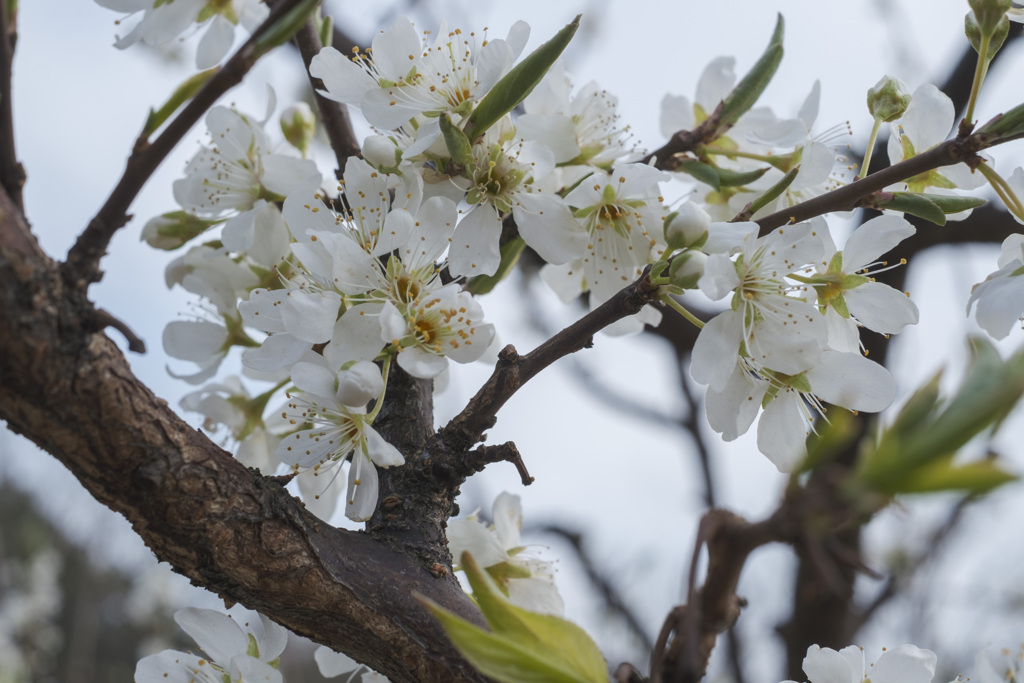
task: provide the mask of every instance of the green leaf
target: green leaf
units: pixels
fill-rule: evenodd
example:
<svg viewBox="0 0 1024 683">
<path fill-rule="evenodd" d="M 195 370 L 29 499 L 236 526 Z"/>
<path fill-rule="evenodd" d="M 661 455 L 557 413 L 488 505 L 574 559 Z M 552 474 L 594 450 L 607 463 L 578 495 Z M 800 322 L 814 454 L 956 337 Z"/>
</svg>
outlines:
<svg viewBox="0 0 1024 683">
<path fill-rule="evenodd" d="M 466 165 L 472 157 L 472 145 L 464 132 L 452 123 L 451 119 L 447 113 L 442 113 L 439 118 L 440 128 L 452 161 L 460 166 Z"/>
<path fill-rule="evenodd" d="M 973 494 L 979 495 L 1020 478 L 1001 469 L 995 461 L 988 459 L 966 463 L 958 466 L 953 464 L 953 457 L 949 456 L 915 469 L 900 485 L 900 491 L 904 493 L 921 493 L 945 491 L 963 491 Z"/>
<path fill-rule="evenodd" d="M 185 103 L 193 98 L 197 93 L 219 69 L 215 67 L 198 73 L 185 80 L 174 92 L 161 108 L 155 111 L 151 108 L 142 133 L 147 137 L 161 127 L 165 121 Z"/>
<path fill-rule="evenodd" d="M 502 683 L 579 683 L 586 681 L 537 656 L 535 648 L 520 645 L 502 636 L 485 631 L 454 615 L 431 601 L 425 601 L 425 605 L 441 623 L 448 637 L 463 656 L 481 673 Z"/>
<path fill-rule="evenodd" d="M 750 204 L 745 211 L 748 215 L 752 216 L 784 193 L 795 179 L 799 172 L 801 166 L 797 165 L 783 176 L 779 181 L 752 202 Z"/>
<path fill-rule="evenodd" d="M 905 192 L 891 193 L 891 198 L 885 198 L 880 200 L 874 205 L 878 208 L 899 211 L 922 218 L 941 226 L 946 224 L 945 212 L 931 199 L 931 195 Z"/>
<path fill-rule="evenodd" d="M 979 129 L 976 133 L 990 135 L 997 138 L 1008 137 L 1022 133 L 1024 133 L 1024 103 L 1013 108 L 1008 111 L 998 115 Z"/>
<path fill-rule="evenodd" d="M 578 626 L 558 616 L 534 613 L 514 606 L 505 599 L 491 577 L 479 568 L 469 553 L 464 552 L 459 560 L 473 590 L 473 594 L 491 630 L 487 632 L 451 613 L 430 600 L 419 598 L 441 623 L 456 648 L 482 673 L 502 683 L 607 683 L 606 662 L 591 638 Z"/>
<path fill-rule="evenodd" d="M 687 173 L 700 182 L 708 185 L 716 191 L 719 191 L 721 187 L 721 182 L 719 174 L 719 169 L 709 164 L 693 160 L 682 161 L 675 170 Z"/>
<path fill-rule="evenodd" d="M 474 295 L 480 295 L 488 293 L 513 270 L 525 246 L 525 241 L 521 237 L 517 237 L 500 246 L 500 261 L 497 271 L 492 275 L 479 275 L 470 279 L 467 285 L 467 290 Z"/>
<path fill-rule="evenodd" d="M 573 21 L 562 29 L 552 38 L 540 46 L 499 80 L 479 103 L 470 116 L 465 129 L 465 133 L 471 140 L 481 136 L 485 131 L 526 98 L 559 57 L 571 40 L 579 26 L 581 15 L 577 15 Z"/>
<path fill-rule="evenodd" d="M 763 167 L 752 171 L 740 172 L 722 168 L 717 168 L 720 187 L 733 187 L 746 185 L 757 180 L 769 170 L 769 167 Z"/>
<path fill-rule="evenodd" d="M 716 138 L 737 122 L 742 115 L 752 108 L 775 74 L 783 56 L 784 19 L 780 13 L 768 47 L 752 68 L 723 101 Z"/>
<path fill-rule="evenodd" d="M 953 214 L 979 207 L 987 203 L 985 199 L 978 197 L 932 194 L 926 194 L 927 198 L 933 203 L 937 205 L 945 214 Z"/>
<path fill-rule="evenodd" d="M 890 427 L 884 431 L 876 443 L 866 448 L 858 465 L 856 478 L 870 487 L 888 494 L 957 488 L 981 491 L 1007 481 L 1005 477 L 976 463 L 954 468 L 969 483 L 965 487 L 949 484 L 957 475 L 951 474 L 949 462 L 964 445 L 985 432 L 994 433 L 1024 394 L 1024 352 L 1019 352 L 1004 362 L 990 341 L 980 338 L 971 338 L 972 360 L 962 384 L 950 401 L 939 400 L 937 375 L 915 393 Z"/>
<path fill-rule="evenodd" d="M 257 59 L 279 45 L 289 42 L 297 31 L 310 19 L 312 14 L 319 5 L 320 0 L 302 0 L 287 12 L 256 40 L 254 54 Z"/>
</svg>

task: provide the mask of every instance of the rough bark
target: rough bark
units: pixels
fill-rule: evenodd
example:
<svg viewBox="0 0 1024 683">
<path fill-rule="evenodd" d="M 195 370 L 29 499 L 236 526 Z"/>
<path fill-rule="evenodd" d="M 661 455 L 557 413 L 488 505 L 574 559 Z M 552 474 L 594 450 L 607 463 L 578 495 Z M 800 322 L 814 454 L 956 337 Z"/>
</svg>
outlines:
<svg viewBox="0 0 1024 683">
<path fill-rule="evenodd" d="M 126 517 L 155 554 L 198 585 L 264 613 L 298 633 L 352 655 L 397 681 L 484 681 L 453 649 L 437 624 L 412 596 L 415 591 L 478 623 L 481 617 L 449 572 L 432 571 L 423 553 L 409 552 L 399 538 L 388 544 L 366 533 L 339 530 L 320 522 L 274 480 L 248 469 L 180 418 L 133 375 L 119 349 L 103 332 L 95 310 L 75 287 L 66 287 L 56 264 L 43 253 L 8 195 L 0 192 L 0 418 L 65 464 L 98 500 Z"/>
</svg>

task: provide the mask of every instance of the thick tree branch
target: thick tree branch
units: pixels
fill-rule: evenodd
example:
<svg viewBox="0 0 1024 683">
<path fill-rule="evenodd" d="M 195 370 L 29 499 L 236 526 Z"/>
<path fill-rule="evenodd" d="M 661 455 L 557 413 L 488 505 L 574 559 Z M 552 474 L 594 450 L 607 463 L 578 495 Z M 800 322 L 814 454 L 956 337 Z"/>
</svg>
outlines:
<svg viewBox="0 0 1024 683">
<path fill-rule="evenodd" d="M 99 281 L 103 275 L 98 266 L 114 234 L 129 220 L 128 209 L 148 179 L 171 151 L 220 96 L 241 82 L 259 56 L 257 42 L 283 17 L 302 0 L 283 0 L 271 9 L 268 17 L 246 42 L 210 79 L 167 126 L 163 132 L 151 144 L 145 131 L 141 133 L 127 161 L 125 172 L 107 200 L 70 249 L 66 260 L 61 269 L 66 282 L 83 290 L 90 283 Z"/>
<path fill-rule="evenodd" d="M 42 253 L 12 201 L 0 192 L 0 360 L 0 415 L 12 430 L 30 438 L 65 464 L 97 499 L 125 516 L 156 555 L 197 584 L 262 612 L 296 632 L 347 653 L 399 681 L 484 681 L 450 646 L 438 625 L 410 594 L 414 589 L 479 624 L 480 616 L 449 572 L 434 573 L 413 554 L 389 547 L 367 534 L 335 529 L 313 517 L 276 482 L 248 469 L 183 421 L 133 376 L 121 353 L 109 339 L 82 327 L 92 308 L 78 288 L 66 286 L 55 263 Z"/>
</svg>

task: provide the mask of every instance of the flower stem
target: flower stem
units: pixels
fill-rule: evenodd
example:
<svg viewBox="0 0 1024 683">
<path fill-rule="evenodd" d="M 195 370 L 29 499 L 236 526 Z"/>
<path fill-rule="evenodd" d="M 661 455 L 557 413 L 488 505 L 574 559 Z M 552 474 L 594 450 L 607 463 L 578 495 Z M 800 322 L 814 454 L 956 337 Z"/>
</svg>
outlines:
<svg viewBox="0 0 1024 683">
<path fill-rule="evenodd" d="M 664 295 L 659 299 L 668 306 L 677 312 L 688 321 L 695 325 L 698 329 L 702 329 L 704 327 L 705 323 L 696 317 L 671 296 L 667 295 Z"/>
<path fill-rule="evenodd" d="M 981 38 L 978 53 L 978 61 L 975 72 L 968 104 L 965 116 L 965 120 L 969 124 L 973 122 L 974 110 L 977 98 L 980 92 L 981 85 L 984 80 L 987 71 L 989 60 L 987 55 L 991 40 L 991 36 L 983 34 Z"/>
<path fill-rule="evenodd" d="M 993 168 L 986 164 L 980 164 L 978 169 L 986 178 L 991 184 L 993 189 L 1006 206 L 1008 210 L 1020 220 L 1024 220 L 1024 205 L 1014 192 L 1007 182 Z"/>
<path fill-rule="evenodd" d="M 880 118 L 875 118 L 872 130 L 866 148 L 865 154 L 860 171 L 857 176 L 858 180 L 866 176 L 871 160 L 874 147 L 880 127 L 882 122 Z"/>
</svg>

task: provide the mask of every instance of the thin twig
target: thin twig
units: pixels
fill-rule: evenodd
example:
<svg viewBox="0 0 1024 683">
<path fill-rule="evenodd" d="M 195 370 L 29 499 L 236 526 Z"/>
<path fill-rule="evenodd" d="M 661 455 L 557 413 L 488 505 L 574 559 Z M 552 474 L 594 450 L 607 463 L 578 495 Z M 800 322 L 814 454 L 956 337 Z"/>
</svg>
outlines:
<svg viewBox="0 0 1024 683">
<path fill-rule="evenodd" d="M 994 140 L 984 134 L 976 134 L 963 139 L 948 140 L 929 150 L 877 172 L 801 203 L 784 209 L 757 220 L 762 235 L 784 225 L 801 222 L 817 216 L 832 212 L 853 210 L 859 207 L 862 199 L 891 185 L 934 169 L 959 163 L 981 160 L 976 153 L 991 146 L 1008 142 L 1008 138 Z"/>
<path fill-rule="evenodd" d="M 146 352 L 146 346 L 143 340 L 136 335 L 124 322 L 120 320 L 104 309 L 96 309 L 95 314 L 95 321 L 98 328 L 112 327 L 120 332 L 128 343 L 129 350 L 136 353 L 143 354 Z"/>
<path fill-rule="evenodd" d="M 295 42 L 301 54 L 314 94 L 315 102 L 320 113 L 320 117 L 331 146 L 334 151 L 337 163 L 336 178 L 341 180 L 345 169 L 347 158 L 361 155 L 361 148 L 355 136 L 347 109 L 343 104 L 328 99 L 319 93 L 323 86 L 321 80 L 309 74 L 309 66 L 311 61 L 323 48 L 319 35 L 312 21 L 308 21 L 295 35 Z"/>
<path fill-rule="evenodd" d="M 481 435 L 495 423 L 498 410 L 530 379 L 560 358 L 592 345 L 594 334 L 617 321 L 639 312 L 643 307 L 656 299 L 658 288 L 651 284 L 646 270 L 641 277 L 575 323 L 556 334 L 527 355 L 521 357 L 512 345 L 506 346 L 499 354 L 499 360 L 491 376 L 461 412 L 439 431 L 439 437 L 455 451 L 464 451 L 479 441 Z"/>
<path fill-rule="evenodd" d="M 171 151 L 220 96 L 242 81 L 257 59 L 257 41 L 287 13 L 303 0 L 283 0 L 271 10 L 266 21 L 257 28 L 246 42 L 217 72 L 153 142 L 149 142 L 145 131 L 140 135 L 127 162 L 125 172 L 101 209 L 79 236 L 61 267 L 63 279 L 72 286 L 83 289 L 89 284 L 100 280 L 102 273 L 99 268 L 99 263 L 116 231 L 128 221 L 128 209 L 148 179 Z"/>
<path fill-rule="evenodd" d="M 0 184 L 24 217 L 24 209 L 22 191 L 26 176 L 23 166 L 18 162 L 15 149 L 12 98 L 12 64 L 17 34 L 13 26 L 8 25 L 9 0 L 0 0 Z"/>
<path fill-rule="evenodd" d="M 529 473 L 519 451 L 513 442 L 507 442 L 503 444 L 488 446 L 480 446 L 469 453 L 466 461 L 482 465 L 504 461 L 514 465 L 521 477 L 521 482 L 525 487 L 533 483 L 534 479 Z"/>
</svg>

